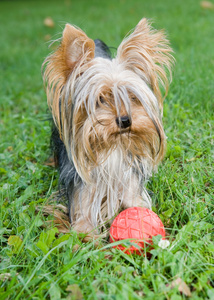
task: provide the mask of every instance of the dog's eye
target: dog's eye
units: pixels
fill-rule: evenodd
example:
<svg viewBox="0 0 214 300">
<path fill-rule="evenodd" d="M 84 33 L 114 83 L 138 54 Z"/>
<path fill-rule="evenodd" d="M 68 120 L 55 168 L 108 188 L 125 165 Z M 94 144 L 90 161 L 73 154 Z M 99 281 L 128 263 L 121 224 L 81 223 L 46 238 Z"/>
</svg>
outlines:
<svg viewBox="0 0 214 300">
<path fill-rule="evenodd" d="M 135 96 L 131 96 L 131 100 L 135 102 L 137 99 Z"/>
<path fill-rule="evenodd" d="M 104 104 L 105 103 L 105 99 L 101 96 L 100 96 L 99 100 L 101 104 Z"/>
<path fill-rule="evenodd" d="M 96 105 L 97 108 L 101 105 L 99 104 L 106 105 L 106 101 L 105 101 L 104 97 L 100 96 L 96 103 Z"/>
<path fill-rule="evenodd" d="M 130 99 L 134 106 L 135 105 L 140 105 L 141 102 L 140 101 L 136 96 L 131 96 Z"/>
</svg>

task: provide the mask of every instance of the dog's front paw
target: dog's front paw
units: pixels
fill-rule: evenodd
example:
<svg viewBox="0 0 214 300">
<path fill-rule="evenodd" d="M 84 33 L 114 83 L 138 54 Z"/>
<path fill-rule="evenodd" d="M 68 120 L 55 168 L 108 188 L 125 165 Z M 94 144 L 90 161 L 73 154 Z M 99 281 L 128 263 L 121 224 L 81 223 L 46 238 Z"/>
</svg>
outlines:
<svg viewBox="0 0 214 300">
<path fill-rule="evenodd" d="M 151 210 L 152 206 L 152 202 L 150 197 L 146 189 L 144 189 L 142 193 L 143 194 L 136 197 L 132 197 L 134 198 L 129 197 L 130 199 L 124 199 L 123 203 L 123 207 L 125 208 L 136 207 L 143 207 L 147 208 Z"/>
</svg>

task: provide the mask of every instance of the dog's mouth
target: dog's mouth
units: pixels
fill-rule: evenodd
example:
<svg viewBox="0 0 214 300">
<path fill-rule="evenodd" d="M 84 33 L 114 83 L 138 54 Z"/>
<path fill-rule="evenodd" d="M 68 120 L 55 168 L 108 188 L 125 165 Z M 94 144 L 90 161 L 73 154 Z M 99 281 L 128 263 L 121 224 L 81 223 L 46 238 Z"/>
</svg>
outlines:
<svg viewBox="0 0 214 300">
<path fill-rule="evenodd" d="M 128 129 L 121 129 L 116 132 L 116 135 L 129 134 L 131 133 L 131 129 L 130 128 Z"/>
</svg>

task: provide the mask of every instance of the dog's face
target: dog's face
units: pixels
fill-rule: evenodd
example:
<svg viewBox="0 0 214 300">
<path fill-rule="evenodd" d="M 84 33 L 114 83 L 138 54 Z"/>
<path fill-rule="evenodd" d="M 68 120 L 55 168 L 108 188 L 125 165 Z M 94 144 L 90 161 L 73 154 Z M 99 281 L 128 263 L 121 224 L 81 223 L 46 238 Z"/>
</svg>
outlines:
<svg viewBox="0 0 214 300">
<path fill-rule="evenodd" d="M 74 82 L 74 103 L 72 119 L 72 136 L 75 149 L 74 153 L 81 153 L 83 160 L 91 163 L 91 165 L 99 165 L 106 159 L 108 155 L 118 147 L 122 150 L 125 160 L 128 156 L 137 157 L 148 157 L 154 161 L 158 155 L 162 155 L 165 139 L 157 100 L 151 90 L 143 80 L 133 72 L 127 69 L 116 59 L 112 61 L 100 58 L 95 58 L 90 67 L 78 78 Z"/>
<path fill-rule="evenodd" d="M 95 49 L 94 42 L 81 31 L 66 24 L 61 45 L 56 52 L 46 59 L 45 78 L 48 82 L 47 95 L 54 119 L 68 152 L 81 176 L 87 180 L 88 174 L 96 167 L 101 165 L 114 150 L 120 148 L 124 160 L 138 162 L 142 159 L 147 159 L 150 164 L 155 166 L 163 158 L 165 147 L 165 136 L 161 120 L 163 100 L 161 94 L 160 87 L 167 88 L 167 83 L 166 69 L 170 70 L 170 64 L 172 60 L 169 47 L 163 33 L 153 30 L 147 23 L 144 18 L 137 26 L 132 34 L 125 39 L 118 48 L 116 57 L 112 60 L 94 56 Z"/>
</svg>

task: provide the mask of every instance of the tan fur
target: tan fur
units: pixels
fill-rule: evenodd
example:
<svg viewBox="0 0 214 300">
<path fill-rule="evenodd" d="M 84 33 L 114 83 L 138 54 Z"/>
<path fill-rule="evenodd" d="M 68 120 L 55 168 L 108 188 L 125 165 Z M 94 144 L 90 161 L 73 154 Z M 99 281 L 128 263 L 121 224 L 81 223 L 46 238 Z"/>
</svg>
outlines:
<svg viewBox="0 0 214 300">
<path fill-rule="evenodd" d="M 171 54 L 172 50 L 166 37 L 164 31 L 160 31 L 153 29 L 147 20 L 144 17 L 138 24 L 133 32 L 126 38 L 122 42 L 118 49 L 118 58 L 120 62 L 125 62 L 128 68 L 133 69 L 138 72 L 140 76 L 145 76 L 154 93 L 162 105 L 163 99 L 161 92 L 160 86 L 162 86 L 165 91 L 165 97 L 168 90 L 168 75 L 167 73 L 168 71 L 171 79 L 171 64 L 173 63 L 174 59 Z M 136 53 L 134 57 L 132 53 Z"/>
<path fill-rule="evenodd" d="M 39 206 L 36 208 L 37 212 L 43 212 L 41 213 L 45 216 L 49 216 L 50 215 L 54 217 L 54 219 L 52 220 L 45 221 L 45 222 L 43 226 L 46 227 L 47 227 L 54 222 L 55 227 L 57 227 L 60 233 L 66 233 L 70 232 L 71 226 L 68 216 L 68 211 L 66 207 L 62 205 L 58 204 L 58 205 L 51 203 L 48 204 L 44 206 Z"/>
<path fill-rule="evenodd" d="M 63 34 L 61 45 L 58 48 L 54 53 L 47 57 L 43 64 L 43 69 L 45 69 L 43 77 L 47 84 L 46 92 L 47 94 L 48 104 L 52 112 L 53 117 L 56 125 L 61 133 L 61 128 L 60 115 L 59 108 L 60 94 L 62 93 L 62 89 L 76 65 L 80 65 L 82 60 L 85 62 L 90 61 L 94 56 L 94 52 L 95 46 L 93 40 L 89 39 L 84 32 L 74 27 L 69 24 L 66 24 Z M 63 119 L 63 110 L 61 116 Z"/>
</svg>

